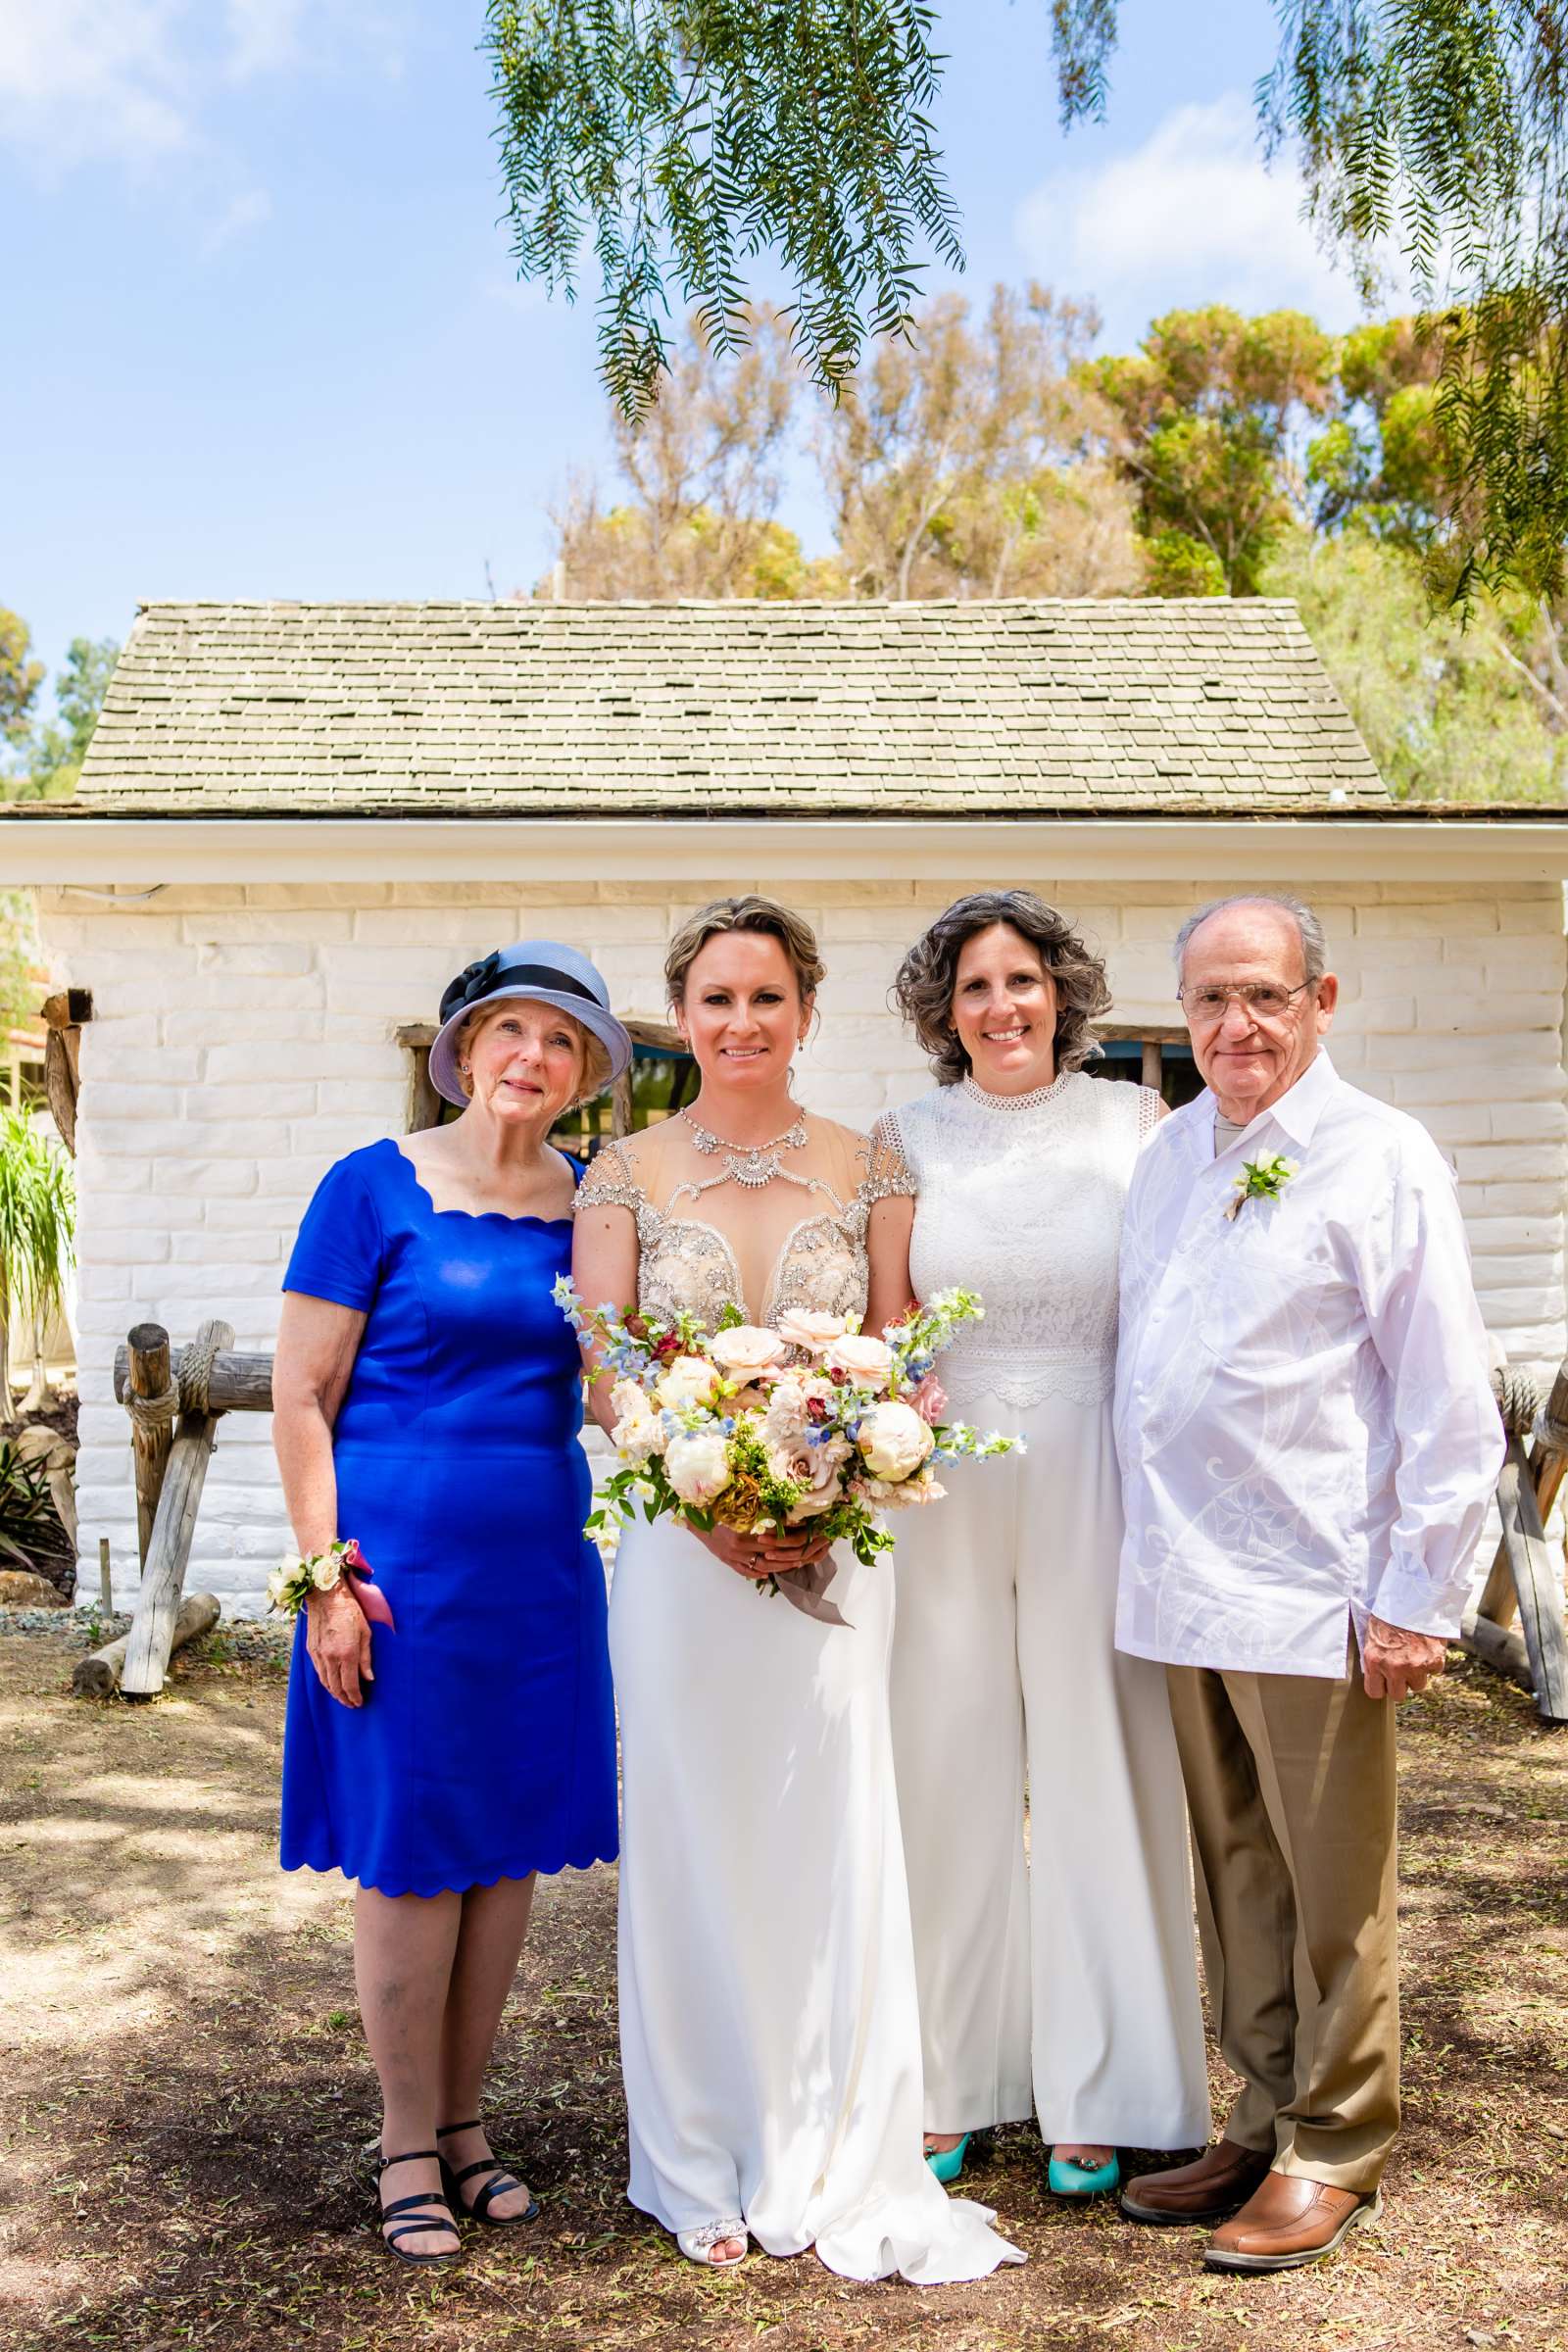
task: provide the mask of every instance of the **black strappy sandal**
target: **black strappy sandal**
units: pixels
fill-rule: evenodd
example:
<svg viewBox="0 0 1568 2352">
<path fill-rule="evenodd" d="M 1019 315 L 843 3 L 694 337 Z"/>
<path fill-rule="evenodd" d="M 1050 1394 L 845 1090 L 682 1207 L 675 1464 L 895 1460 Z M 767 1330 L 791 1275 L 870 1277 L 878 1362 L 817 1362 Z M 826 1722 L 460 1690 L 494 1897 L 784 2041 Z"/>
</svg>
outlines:
<svg viewBox="0 0 1568 2352">
<path fill-rule="evenodd" d="M 447 2264 L 461 2257 L 461 2240 L 447 2252 L 408 2252 L 397 2241 L 405 2236 L 441 2230 L 450 2230 L 456 2239 L 459 2232 L 442 2188 L 405 2196 L 388 2205 L 380 2203 L 379 2182 L 386 2170 L 411 2162 L 431 2159 L 442 2165 L 443 2180 L 447 2170 L 436 2148 L 391 2156 L 380 2155 L 377 2166 L 377 2196 L 383 2240 L 399 2259 L 410 2264 Z M 439 2207 L 440 2211 L 427 2213 L 422 2220 L 405 2220 L 388 2231 L 384 2225 L 395 2216 L 410 2214 L 416 2207 Z"/>
<path fill-rule="evenodd" d="M 497 2227 L 511 2227 L 537 2220 L 541 2208 L 532 2195 L 525 2211 L 519 2215 L 498 2216 L 489 2210 L 494 2197 L 524 2185 L 493 2156 L 477 2161 L 456 2173 L 442 2155 L 442 2174 L 449 2197 L 458 2210 L 482 2223 Z M 471 2203 L 463 2197 L 461 2185 L 482 2173 L 493 2177 L 477 2191 Z M 436 2139 L 483 2128 L 478 2120 L 437 2129 Z"/>
</svg>

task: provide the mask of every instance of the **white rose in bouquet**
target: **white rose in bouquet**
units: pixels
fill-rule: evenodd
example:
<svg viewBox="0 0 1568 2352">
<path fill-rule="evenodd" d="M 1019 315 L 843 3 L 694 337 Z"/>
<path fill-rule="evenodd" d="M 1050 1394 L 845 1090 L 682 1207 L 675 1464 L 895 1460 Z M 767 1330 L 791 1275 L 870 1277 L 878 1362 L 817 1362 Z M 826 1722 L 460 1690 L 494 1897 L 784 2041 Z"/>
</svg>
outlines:
<svg viewBox="0 0 1568 2352">
<path fill-rule="evenodd" d="M 815 1310 L 792 1307 L 780 1316 L 778 1326 L 779 1337 L 790 1346 L 807 1354 L 818 1354 L 834 1341 L 846 1334 L 846 1317 Z"/>
<path fill-rule="evenodd" d="M 710 1344 L 711 1356 L 726 1378 L 746 1383 L 754 1380 L 758 1374 L 781 1363 L 787 1351 L 785 1343 L 777 1333 L 762 1327 L 741 1325 L 717 1332 Z"/>
<path fill-rule="evenodd" d="M 906 1481 L 897 1483 L 866 1476 L 858 1483 L 863 1499 L 880 1509 L 904 1508 L 944 1499 L 947 1491 L 926 1467 Z"/>
<path fill-rule="evenodd" d="M 341 1558 L 328 1551 L 316 1560 L 311 1570 L 312 1582 L 317 1590 L 324 1591 L 333 1589 L 342 1578 Z"/>
<path fill-rule="evenodd" d="M 872 1385 L 884 1384 L 891 1373 L 893 1362 L 892 1350 L 884 1340 L 860 1334 L 846 1334 L 831 1343 L 825 1352 L 824 1360 L 830 1370 L 842 1370 L 855 1381 Z"/>
<path fill-rule="evenodd" d="M 612 1443 L 622 1459 L 635 1464 L 643 1463 L 660 1450 L 662 1441 L 662 1425 L 644 1393 L 634 1381 L 624 1379 L 616 1382 L 612 1392 L 611 1400 L 617 1417 L 611 1432 Z"/>
<path fill-rule="evenodd" d="M 655 1395 L 659 1403 L 675 1411 L 710 1404 L 714 1399 L 718 1376 L 713 1364 L 704 1357 L 692 1355 L 680 1355 L 672 1358 L 656 1384 Z"/>
<path fill-rule="evenodd" d="M 664 1471 L 671 1487 L 682 1502 L 702 1508 L 714 1499 L 729 1485 L 731 1478 L 726 1440 L 721 1430 L 713 1428 L 677 1433 L 669 1442 L 664 1457 Z"/>
<path fill-rule="evenodd" d="M 923 1465 L 934 1446 L 932 1428 L 909 1406 L 897 1400 L 888 1400 L 872 1406 L 859 1420 L 858 1446 L 873 1479 L 901 1484 Z"/>
<path fill-rule="evenodd" d="M 771 1448 L 793 1451 L 803 1444 L 807 1424 L 807 1410 L 813 1385 L 808 1377 L 792 1369 L 781 1375 L 771 1386 L 763 1418 L 763 1436 Z"/>
<path fill-rule="evenodd" d="M 286 1566 L 280 1566 L 270 1574 L 267 1586 L 267 1593 L 270 1606 L 274 1610 L 279 1610 L 283 1607 L 288 1592 L 288 1574 Z"/>
</svg>

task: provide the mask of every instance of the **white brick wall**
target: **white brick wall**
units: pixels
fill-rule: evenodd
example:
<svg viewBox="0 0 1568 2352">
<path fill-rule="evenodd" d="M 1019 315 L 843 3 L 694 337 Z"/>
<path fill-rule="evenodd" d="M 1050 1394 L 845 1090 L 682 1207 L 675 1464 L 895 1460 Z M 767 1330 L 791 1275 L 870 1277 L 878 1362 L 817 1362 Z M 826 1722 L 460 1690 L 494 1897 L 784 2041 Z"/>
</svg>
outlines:
<svg viewBox="0 0 1568 2352">
<path fill-rule="evenodd" d="M 156 1318 L 182 1342 L 205 1317 L 225 1316 L 243 1348 L 271 1345 L 283 1260 L 302 1208 L 320 1173 L 342 1152 L 403 1125 L 408 1075 L 395 1027 L 431 1016 L 442 985 L 466 958 L 527 932 L 566 937 L 596 956 L 624 1014 L 662 1018 L 661 946 L 677 920 L 719 890 L 765 887 L 757 876 L 686 884 L 677 897 L 658 886 L 227 885 L 171 891 L 114 908 L 68 889 L 39 893 L 46 951 L 58 980 L 93 990 L 96 1017 L 83 1033 L 80 1138 L 82 1449 L 77 1476 L 83 1557 L 110 1536 L 120 1596 L 134 1589 L 135 1549 L 126 1419 L 111 1399 L 112 1351 L 132 1322 Z M 1568 1152 L 1562 1062 L 1564 961 L 1562 897 L 1556 885 L 1303 885 L 1326 920 L 1344 994 L 1332 1051 L 1348 1077 L 1420 1117 L 1457 1166 L 1485 1316 L 1514 1359 L 1549 1372 L 1563 1353 L 1563 1200 Z M 898 956 L 936 906 L 987 878 L 955 876 L 950 890 L 901 883 L 828 884 L 788 894 L 818 926 L 829 967 L 818 1030 L 802 1059 L 800 1091 L 810 1105 L 859 1125 L 926 1086 L 924 1062 L 885 1002 Z M 257 1607 L 265 1567 L 286 1540 L 266 1421 L 238 1414 L 223 1421 L 199 1519 L 190 1577 L 239 1610 Z M 1168 944 L 1182 916 L 1215 890 L 1207 883 L 1066 885 L 1026 877 L 1073 913 L 1108 961 L 1118 1020 L 1167 1025 L 1176 1017 Z"/>
</svg>

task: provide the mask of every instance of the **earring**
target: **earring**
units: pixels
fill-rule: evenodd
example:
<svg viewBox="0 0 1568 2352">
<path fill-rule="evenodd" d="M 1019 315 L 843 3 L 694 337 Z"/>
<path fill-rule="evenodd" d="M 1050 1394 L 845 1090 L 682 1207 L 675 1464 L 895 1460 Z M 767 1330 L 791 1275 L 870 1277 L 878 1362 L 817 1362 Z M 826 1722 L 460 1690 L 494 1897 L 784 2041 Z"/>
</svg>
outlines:
<svg viewBox="0 0 1568 2352">
<path fill-rule="evenodd" d="M 460 1063 L 460 1072 L 465 1075 L 469 1074 L 471 1066 L 469 1062 L 466 1061 Z"/>
</svg>

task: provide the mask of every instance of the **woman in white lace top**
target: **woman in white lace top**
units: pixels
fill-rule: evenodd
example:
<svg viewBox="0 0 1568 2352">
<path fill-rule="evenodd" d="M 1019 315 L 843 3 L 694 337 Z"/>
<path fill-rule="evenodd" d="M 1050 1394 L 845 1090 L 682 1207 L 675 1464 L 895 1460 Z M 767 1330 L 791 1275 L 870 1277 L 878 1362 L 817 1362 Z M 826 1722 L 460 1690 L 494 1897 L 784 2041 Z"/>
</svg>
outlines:
<svg viewBox="0 0 1568 2352">
<path fill-rule="evenodd" d="M 985 2208 L 947 2197 L 922 2163 L 918 2007 L 886 1690 L 894 1582 L 887 1560 L 865 1567 L 817 1544 L 694 1533 L 668 1520 L 627 1529 L 616 1556 L 610 1641 L 620 1719 L 624 1788 L 619 1925 L 619 2024 L 629 2127 L 631 2200 L 665 2225 L 691 2259 L 721 2266 L 744 2258 L 748 2234 L 774 2256 L 814 2248 L 828 2267 L 857 2279 L 900 2272 L 919 2283 L 977 2278 L 1016 2255 L 993 2231 Z M 675 1017 L 701 1071 L 701 1091 L 690 1110 L 601 1152 L 578 1193 L 574 1269 L 580 1293 L 663 1316 L 686 1306 L 711 1324 L 731 1302 L 753 1323 L 774 1323 L 790 1307 L 864 1312 L 876 1226 L 907 1180 L 897 1158 L 790 1099 L 790 1061 L 808 1024 L 821 967 L 808 926 L 769 901 L 743 898 L 705 908 L 673 941 L 665 968 Z M 758 1587 L 772 1569 L 784 1579 L 780 1594 Z M 590 1393 L 603 1418 L 605 1383 Z"/>
<path fill-rule="evenodd" d="M 955 1415 L 1026 1433 L 1028 1451 L 987 1466 L 954 1465 L 941 1508 L 899 1520 L 893 1691 L 895 1746 L 920 1986 L 928 2148 L 940 2177 L 955 2177 L 969 2131 L 1037 2114 L 1059 2193 L 1095 2194 L 1117 2184 L 1117 2146 L 1174 2148 L 1205 2141 L 1208 2123 L 1184 1803 L 1162 1675 L 1112 1647 L 1122 1509 L 1110 1425 L 1120 1225 L 1133 1161 L 1163 1108 L 1152 1092 L 1087 1076 L 1093 1017 L 1108 1004 L 1103 969 L 1063 918 L 1027 891 L 975 894 L 951 906 L 908 954 L 897 979 L 900 1002 L 936 1064 L 938 1088 L 878 1123 L 873 1140 L 907 1160 L 917 1198 L 889 1207 L 885 1248 L 902 1223 L 914 1297 L 961 1282 L 982 1294 L 986 1314 L 944 1355 L 940 1375 Z"/>
</svg>

